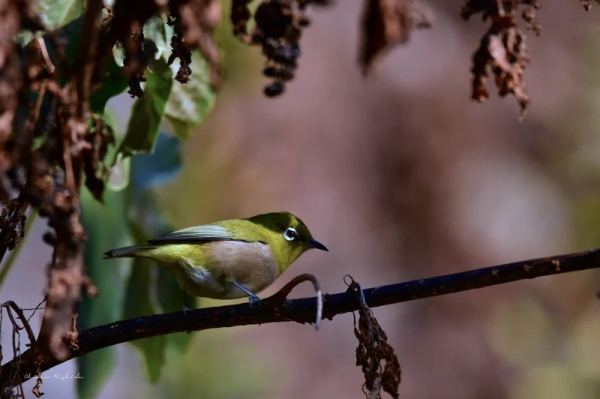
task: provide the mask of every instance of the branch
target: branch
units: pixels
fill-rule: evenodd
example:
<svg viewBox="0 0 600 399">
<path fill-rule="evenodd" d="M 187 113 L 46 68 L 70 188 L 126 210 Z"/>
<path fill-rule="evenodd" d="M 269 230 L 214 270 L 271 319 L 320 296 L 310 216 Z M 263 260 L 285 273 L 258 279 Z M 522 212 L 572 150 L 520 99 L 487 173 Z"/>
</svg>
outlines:
<svg viewBox="0 0 600 399">
<path fill-rule="evenodd" d="M 83 250 L 85 235 L 79 218 L 80 210 L 79 198 L 82 176 L 82 151 L 85 146 L 85 139 L 90 113 L 89 104 L 90 88 L 94 65 L 101 18 L 102 0 L 88 0 L 81 37 L 79 60 L 81 68 L 78 74 L 71 77 L 71 81 L 59 110 L 62 121 L 55 126 L 62 144 L 62 168 L 64 172 L 64 186 L 54 193 L 54 210 L 51 220 L 53 222 L 56 236 L 52 260 L 48 270 L 48 283 L 46 291 L 47 300 L 39 336 L 39 351 L 42 355 L 62 359 L 71 358 L 70 350 L 77 348 L 72 339 L 64 339 L 71 332 L 81 297 L 81 288 L 84 281 L 83 264 Z"/>
<path fill-rule="evenodd" d="M 21 355 L 20 363 L 15 358 L 0 368 L 0 387 L 7 376 L 15 374 L 20 375 L 22 382 L 36 375 L 37 367 L 44 371 L 72 358 L 81 356 L 100 349 L 122 343 L 155 336 L 187 331 L 199 331 L 209 329 L 279 322 L 293 321 L 301 323 L 311 323 L 316 319 L 317 301 L 315 297 L 283 301 L 279 293 L 262 301 L 260 306 L 252 307 L 248 304 L 241 304 L 148 316 L 121 321 L 93 328 L 80 332 L 78 338 L 78 349 L 72 351 L 70 357 L 64 360 L 50 359 L 42 359 L 42 364 L 36 365 L 30 350 Z M 596 268 L 600 268 L 600 248 L 583 252 L 523 261 L 413 281 L 376 287 L 364 290 L 365 301 L 371 308 L 502 284 L 520 280 Z M 324 296 L 323 318 L 331 320 L 334 316 L 359 310 L 360 304 L 353 292 L 347 292 Z"/>
</svg>

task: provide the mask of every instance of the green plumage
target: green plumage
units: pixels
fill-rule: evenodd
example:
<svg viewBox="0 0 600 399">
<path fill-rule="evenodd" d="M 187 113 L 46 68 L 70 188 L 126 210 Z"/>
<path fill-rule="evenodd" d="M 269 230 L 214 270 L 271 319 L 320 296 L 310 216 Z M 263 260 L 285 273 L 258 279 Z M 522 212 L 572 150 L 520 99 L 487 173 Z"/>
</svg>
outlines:
<svg viewBox="0 0 600 399">
<path fill-rule="evenodd" d="M 149 240 L 147 246 L 136 246 L 114 249 L 105 253 L 105 258 L 130 257 L 141 257 L 151 259 L 167 267 L 174 274 L 183 290 L 192 295 L 221 299 L 232 299 L 259 293 L 270 285 L 305 251 L 312 248 L 327 250 L 323 245 L 314 240 L 306 225 L 297 217 L 287 212 L 279 212 L 258 215 L 247 219 L 232 219 L 180 230 Z"/>
</svg>

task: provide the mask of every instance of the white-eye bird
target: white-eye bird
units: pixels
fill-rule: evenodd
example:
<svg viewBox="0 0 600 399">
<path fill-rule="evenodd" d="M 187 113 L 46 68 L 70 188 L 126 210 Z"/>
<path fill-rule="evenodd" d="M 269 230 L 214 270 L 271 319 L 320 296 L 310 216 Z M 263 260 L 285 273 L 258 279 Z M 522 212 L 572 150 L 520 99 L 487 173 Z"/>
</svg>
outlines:
<svg viewBox="0 0 600 399">
<path fill-rule="evenodd" d="M 125 257 L 147 258 L 165 266 L 174 274 L 180 286 L 185 293 L 196 296 L 217 299 L 233 299 L 248 296 L 251 304 L 259 300 L 257 294 L 269 287 L 302 253 L 313 248 L 328 251 L 326 247 L 314 239 L 305 224 L 299 218 L 288 212 L 278 212 L 258 215 L 247 219 L 232 219 L 183 229 L 147 241 L 147 245 L 123 247 L 111 250 L 104 254 L 105 259 Z"/>
</svg>

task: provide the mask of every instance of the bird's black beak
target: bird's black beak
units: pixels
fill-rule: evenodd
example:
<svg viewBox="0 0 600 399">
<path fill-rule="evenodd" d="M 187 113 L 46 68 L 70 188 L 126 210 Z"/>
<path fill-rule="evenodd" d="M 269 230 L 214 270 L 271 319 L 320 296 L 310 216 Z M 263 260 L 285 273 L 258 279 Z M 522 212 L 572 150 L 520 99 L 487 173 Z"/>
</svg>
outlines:
<svg viewBox="0 0 600 399">
<path fill-rule="evenodd" d="M 313 239 L 310 239 L 306 241 L 308 245 L 314 248 L 326 251 L 328 251 L 328 250 L 324 245 Z"/>
</svg>

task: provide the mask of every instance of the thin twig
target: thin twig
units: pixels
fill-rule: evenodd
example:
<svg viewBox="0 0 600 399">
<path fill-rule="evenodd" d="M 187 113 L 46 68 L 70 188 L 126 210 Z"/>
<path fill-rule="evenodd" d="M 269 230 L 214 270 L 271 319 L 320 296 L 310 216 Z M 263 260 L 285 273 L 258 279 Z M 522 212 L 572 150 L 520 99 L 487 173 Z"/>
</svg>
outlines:
<svg viewBox="0 0 600 399">
<path fill-rule="evenodd" d="M 321 324 L 322 319 L 323 303 L 322 293 L 318 281 L 314 275 L 307 273 L 295 277 L 283 287 L 275 294 L 265 300 L 266 302 L 271 301 L 275 304 L 282 304 L 287 301 L 287 297 L 294 288 L 301 283 L 307 281 L 313 282 L 312 283 L 316 293 L 317 303 L 317 309 L 315 323 L 315 329 L 318 330 Z"/>
<path fill-rule="evenodd" d="M 23 325 L 20 329 L 24 328 L 26 330 L 30 343 L 30 347 L 35 350 L 36 339 L 32 329 L 28 322 L 27 318 L 24 315 L 22 309 L 19 308 L 14 301 L 7 301 L 2 305 L 8 308 L 12 308 L 18 317 L 21 321 Z M 9 311 L 10 318 L 14 321 L 14 319 Z"/>
<path fill-rule="evenodd" d="M 32 311 L 32 313 L 27 319 L 29 322 L 38 310 L 46 309 L 44 308 L 46 307 L 42 308 L 41 305 L 46 302 L 47 297 L 43 297 L 45 298 L 34 308 L 23 308 L 22 310 L 28 311 Z"/>
<path fill-rule="evenodd" d="M 45 42 L 43 38 L 39 36 L 36 40 L 37 43 L 41 53 L 43 57 L 49 72 L 49 73 L 53 75 L 56 69 L 49 56 Z"/>
<path fill-rule="evenodd" d="M 310 323 L 315 320 L 317 311 L 316 298 L 312 297 L 285 301 L 283 306 L 258 306 L 252 307 L 248 304 L 242 304 L 200 309 L 149 316 L 121 321 L 89 329 L 79 333 L 78 341 L 79 349 L 71 352 L 69 357 L 63 360 L 51 359 L 43 359 L 39 367 L 44 371 L 72 358 L 81 356 L 103 348 L 135 340 L 185 331 L 199 331 L 209 329 L 280 322 L 295 321 L 301 323 Z M 582 252 L 523 261 L 413 281 L 376 287 L 364 290 L 364 299 L 370 308 L 454 293 L 516 281 L 591 269 L 600 268 L 600 249 Z M 323 318 L 330 319 L 337 315 L 356 311 L 361 307 L 352 291 L 326 296 L 323 308 Z M 4 385 L 8 376 L 16 372 L 20 377 L 19 381 L 29 379 L 36 374 L 38 367 L 30 350 L 21 355 L 21 360 L 14 359 L 0 367 L 0 386 Z"/>
</svg>

